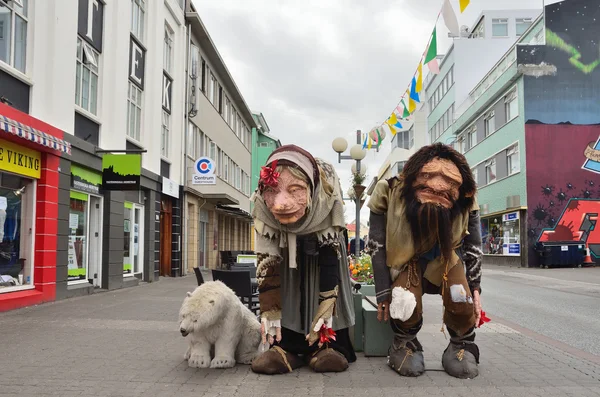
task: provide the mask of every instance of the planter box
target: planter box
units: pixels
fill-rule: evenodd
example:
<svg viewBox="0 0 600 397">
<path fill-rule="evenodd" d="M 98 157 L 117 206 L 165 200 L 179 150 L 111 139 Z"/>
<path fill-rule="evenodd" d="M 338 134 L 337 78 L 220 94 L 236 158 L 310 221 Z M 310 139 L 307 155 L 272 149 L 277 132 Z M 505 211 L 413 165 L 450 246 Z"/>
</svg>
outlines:
<svg viewBox="0 0 600 397">
<path fill-rule="evenodd" d="M 362 299 L 362 312 L 364 333 L 363 342 L 363 349 L 365 356 L 383 357 L 387 357 L 389 348 L 393 340 L 393 333 L 389 322 L 379 322 L 377 319 L 377 307 L 367 299 Z M 375 302 L 374 293 L 371 297 L 373 302 Z"/>
<path fill-rule="evenodd" d="M 358 291 L 364 296 L 376 296 L 375 285 L 363 285 L 365 284 L 361 285 L 361 289 Z"/>
<path fill-rule="evenodd" d="M 364 331 L 362 309 L 362 304 L 364 296 L 360 293 L 353 293 L 353 302 L 355 314 L 355 322 L 354 326 L 349 329 L 350 337 L 356 352 L 363 352 L 363 339 Z"/>
</svg>

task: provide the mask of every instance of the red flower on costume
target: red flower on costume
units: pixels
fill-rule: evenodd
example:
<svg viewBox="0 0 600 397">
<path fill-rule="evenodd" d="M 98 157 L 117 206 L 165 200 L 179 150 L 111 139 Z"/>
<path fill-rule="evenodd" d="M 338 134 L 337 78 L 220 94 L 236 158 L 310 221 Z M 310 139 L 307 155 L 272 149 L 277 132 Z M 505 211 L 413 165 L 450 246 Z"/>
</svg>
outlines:
<svg viewBox="0 0 600 397">
<path fill-rule="evenodd" d="M 485 311 L 481 311 L 481 316 L 479 322 L 479 323 L 477 326 L 478 328 L 482 326 L 483 324 L 491 321 L 491 319 L 486 316 Z"/>
<path fill-rule="evenodd" d="M 330 342 L 331 340 L 335 341 L 336 339 L 336 332 L 331 328 L 327 327 L 327 325 L 323 324 L 319 332 L 319 340 L 320 344 L 322 344 Z"/>
<path fill-rule="evenodd" d="M 262 188 L 267 187 L 276 187 L 278 184 L 278 180 L 280 175 L 281 174 L 275 171 L 277 166 L 277 160 L 275 160 L 270 167 L 266 166 L 262 166 L 260 173 L 260 184 Z"/>
</svg>

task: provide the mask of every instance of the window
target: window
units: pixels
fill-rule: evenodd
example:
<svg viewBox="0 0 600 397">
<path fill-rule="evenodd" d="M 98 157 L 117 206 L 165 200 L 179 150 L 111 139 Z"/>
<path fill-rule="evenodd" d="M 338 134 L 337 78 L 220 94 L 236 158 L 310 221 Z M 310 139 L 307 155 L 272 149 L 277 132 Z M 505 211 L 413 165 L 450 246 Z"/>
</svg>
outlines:
<svg viewBox="0 0 600 397">
<path fill-rule="evenodd" d="M 198 128 L 196 126 L 196 155 L 198 158 L 204 156 L 205 156 L 205 136 L 203 132 Z"/>
<path fill-rule="evenodd" d="M 495 115 L 493 111 L 487 114 L 484 119 L 484 123 L 485 135 L 487 137 L 491 135 L 495 130 Z"/>
<path fill-rule="evenodd" d="M 76 105 L 95 115 L 97 114 L 98 73 L 98 64 L 99 54 L 85 41 L 78 37 L 77 40 L 76 81 L 75 100 Z"/>
<path fill-rule="evenodd" d="M 532 23 L 532 19 L 530 18 L 517 18 L 516 21 L 516 35 L 519 36 L 523 35 L 526 30 L 530 27 Z"/>
<path fill-rule="evenodd" d="M 518 116 L 518 105 L 516 93 L 516 90 L 513 90 L 512 92 L 505 97 L 505 104 L 506 122 L 510 121 L 514 118 Z"/>
<path fill-rule="evenodd" d="M 484 38 L 484 23 L 480 23 L 479 25 L 475 27 L 472 34 L 471 33 L 471 38 Z"/>
<path fill-rule="evenodd" d="M 501 19 L 492 19 L 492 33 L 493 37 L 507 37 L 508 35 L 508 19 L 504 18 L 499 18 Z"/>
<path fill-rule="evenodd" d="M 174 33 L 170 27 L 165 23 L 164 41 L 163 56 L 163 66 L 165 71 L 171 75 L 173 75 L 172 66 L 173 68 L 173 37 Z M 196 55 L 195 64 L 196 74 L 197 72 L 197 61 L 198 63 L 197 52 Z"/>
<path fill-rule="evenodd" d="M 456 149 L 459 153 L 464 154 L 465 152 L 465 146 L 464 135 L 460 135 L 457 139 L 456 144 Z"/>
<path fill-rule="evenodd" d="M 477 186 L 478 184 L 479 186 L 478 179 L 478 168 L 474 168 L 476 169 L 472 169 L 472 172 L 474 180 Z"/>
<path fill-rule="evenodd" d="M 196 159 L 195 144 L 195 139 L 197 127 L 192 123 L 190 121 L 188 128 L 188 134 L 187 145 L 186 149 L 187 153 L 192 159 Z"/>
<path fill-rule="evenodd" d="M 213 106 L 217 107 L 219 90 L 219 85 L 217 80 L 215 76 L 211 73 L 211 86 L 210 92 L 209 99 L 213 105 Z"/>
<path fill-rule="evenodd" d="M 169 153 L 169 147 L 170 133 L 169 135 L 170 127 L 170 114 L 163 110 L 162 115 L 162 121 L 161 144 L 161 155 L 167 157 L 168 157 Z"/>
<path fill-rule="evenodd" d="M 225 181 L 229 181 L 229 158 L 228 156 L 224 154 L 223 157 L 223 178 Z"/>
<path fill-rule="evenodd" d="M 26 72 L 27 26 L 28 28 L 28 0 L 22 0 L 18 2 L 1 3 L 0 8 L 0 60 L 12 66 L 16 69 L 24 73 Z"/>
<path fill-rule="evenodd" d="M 467 136 L 468 140 L 468 145 L 469 149 L 474 147 L 477 143 L 477 137 L 476 133 L 477 133 L 476 127 L 473 126 L 469 131 Z"/>
<path fill-rule="evenodd" d="M 128 119 L 127 134 L 129 137 L 139 141 L 141 140 L 141 124 L 142 102 L 142 92 L 136 85 L 129 81 L 128 100 L 128 105 L 127 114 Z"/>
<path fill-rule="evenodd" d="M 2 244 L 2 260 L 0 264 L 0 293 L 20 289 L 24 286 L 34 286 L 33 247 L 34 237 L 31 233 L 35 219 L 35 199 L 36 185 L 34 180 L 3 172 L 0 172 L 0 227 L 0 240 Z"/>
<path fill-rule="evenodd" d="M 230 110 L 230 101 L 228 97 L 226 96 L 225 95 L 224 106 L 224 110 L 223 117 L 225 120 L 227 124 L 229 124 Z"/>
<path fill-rule="evenodd" d="M 495 159 L 491 159 L 487 161 L 486 161 L 485 165 L 486 175 L 486 184 L 493 183 L 496 179 L 496 161 Z"/>
<path fill-rule="evenodd" d="M 208 100 L 212 102 L 213 94 L 213 89 L 214 85 L 212 80 L 213 78 L 212 72 L 211 74 L 210 71 L 207 71 L 207 77 L 208 81 L 206 85 L 206 96 Z"/>
<path fill-rule="evenodd" d="M 507 152 L 507 165 L 508 175 L 511 175 L 520 171 L 520 161 L 519 156 L 518 145 L 514 145 L 514 146 L 508 149 Z"/>
<path fill-rule="evenodd" d="M 144 30 L 145 10 L 146 0 L 131 0 L 132 9 L 131 18 L 131 31 L 136 38 L 142 42 L 144 41 Z"/>
</svg>

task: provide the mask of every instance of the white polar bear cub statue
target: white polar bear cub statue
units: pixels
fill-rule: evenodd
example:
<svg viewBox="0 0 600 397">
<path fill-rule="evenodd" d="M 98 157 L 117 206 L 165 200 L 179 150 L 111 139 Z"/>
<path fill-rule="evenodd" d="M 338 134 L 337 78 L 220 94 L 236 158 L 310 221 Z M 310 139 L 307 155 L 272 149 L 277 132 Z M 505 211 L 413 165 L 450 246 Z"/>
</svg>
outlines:
<svg viewBox="0 0 600 397">
<path fill-rule="evenodd" d="M 199 286 L 192 292 L 188 292 L 179 312 L 179 322 L 181 335 L 185 337 L 191 335 L 190 343 L 184 359 L 188 360 L 189 367 L 202 368 L 229 368 L 234 367 L 236 363 L 249 364 L 258 354 L 258 347 L 261 341 L 260 324 L 257 318 L 240 300 L 230 288 L 220 281 L 209 281 Z M 214 358 L 210 355 L 214 350 Z"/>
</svg>

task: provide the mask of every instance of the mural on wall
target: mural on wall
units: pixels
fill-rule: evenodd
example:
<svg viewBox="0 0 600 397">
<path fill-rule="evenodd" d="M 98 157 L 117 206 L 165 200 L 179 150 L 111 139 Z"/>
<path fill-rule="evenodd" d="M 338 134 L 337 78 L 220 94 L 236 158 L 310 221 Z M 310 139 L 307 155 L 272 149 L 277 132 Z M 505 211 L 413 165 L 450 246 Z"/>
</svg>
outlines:
<svg viewBox="0 0 600 397">
<path fill-rule="evenodd" d="M 537 264 L 536 252 L 532 248 L 539 241 L 580 241 L 585 243 L 593 261 L 600 264 L 600 227 L 598 223 L 600 211 L 600 86 L 600 23 L 600 3 L 596 0 L 565 0 L 545 7 L 546 45 L 519 45 L 517 52 L 518 69 L 524 74 L 524 95 L 527 187 L 529 260 L 530 267 Z"/>
</svg>

